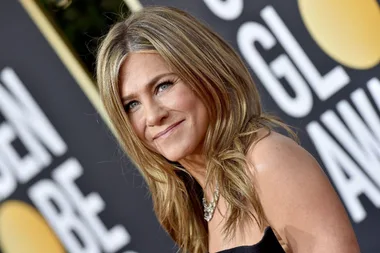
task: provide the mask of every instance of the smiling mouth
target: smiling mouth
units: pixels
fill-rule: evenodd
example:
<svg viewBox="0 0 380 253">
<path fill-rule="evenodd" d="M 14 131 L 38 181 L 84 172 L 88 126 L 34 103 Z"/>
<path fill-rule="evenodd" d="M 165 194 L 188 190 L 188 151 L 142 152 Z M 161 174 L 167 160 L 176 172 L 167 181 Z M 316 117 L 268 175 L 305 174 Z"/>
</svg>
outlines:
<svg viewBox="0 0 380 253">
<path fill-rule="evenodd" d="M 178 122 L 173 124 L 167 128 L 163 131 L 157 134 L 153 139 L 154 140 L 161 137 L 162 136 L 166 134 L 171 131 L 171 130 L 175 128 L 183 122 L 185 120 L 182 120 Z"/>
</svg>

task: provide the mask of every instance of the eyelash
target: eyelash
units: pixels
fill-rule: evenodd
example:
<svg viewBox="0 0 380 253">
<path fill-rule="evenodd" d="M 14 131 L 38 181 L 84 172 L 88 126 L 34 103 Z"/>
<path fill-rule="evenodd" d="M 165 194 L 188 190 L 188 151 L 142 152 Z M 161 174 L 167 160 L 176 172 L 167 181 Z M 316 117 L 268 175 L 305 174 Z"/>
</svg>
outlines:
<svg viewBox="0 0 380 253">
<path fill-rule="evenodd" d="M 164 85 L 169 85 L 168 89 L 173 83 L 174 85 L 174 81 L 170 80 L 165 80 L 167 81 L 164 81 L 158 84 L 155 88 L 155 94 L 156 94 L 160 91 L 158 91 L 160 87 L 162 87 Z M 167 89 L 166 87 L 165 91 Z"/>
<path fill-rule="evenodd" d="M 159 91 L 160 87 L 161 87 L 165 85 L 166 85 L 170 86 L 163 90 L 169 89 L 168 88 L 176 82 L 172 80 L 165 80 L 167 81 L 163 81 L 156 86 L 154 90 L 154 93 L 157 94 L 161 91 Z M 124 108 L 127 113 L 132 109 L 134 109 L 129 107 L 134 103 L 138 103 L 138 101 L 134 100 L 124 105 Z"/>
</svg>

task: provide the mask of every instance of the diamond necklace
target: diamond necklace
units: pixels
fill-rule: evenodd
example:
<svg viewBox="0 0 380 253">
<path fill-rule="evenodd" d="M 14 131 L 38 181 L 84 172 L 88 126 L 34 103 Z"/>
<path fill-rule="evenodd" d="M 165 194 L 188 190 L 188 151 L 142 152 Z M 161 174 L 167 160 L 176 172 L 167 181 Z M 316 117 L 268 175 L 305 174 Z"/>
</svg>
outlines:
<svg viewBox="0 0 380 253">
<path fill-rule="evenodd" d="M 213 198 L 212 199 L 208 204 L 206 199 L 203 195 L 202 201 L 204 209 L 204 219 L 208 222 L 212 219 L 215 209 L 219 199 L 219 189 L 218 185 L 217 185 L 213 194 Z"/>
</svg>

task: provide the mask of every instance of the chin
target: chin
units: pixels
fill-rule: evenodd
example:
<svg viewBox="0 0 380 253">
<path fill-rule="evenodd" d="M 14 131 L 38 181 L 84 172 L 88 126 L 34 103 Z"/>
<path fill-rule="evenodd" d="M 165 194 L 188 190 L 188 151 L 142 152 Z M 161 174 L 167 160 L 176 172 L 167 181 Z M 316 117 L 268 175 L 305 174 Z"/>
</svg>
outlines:
<svg viewBox="0 0 380 253">
<path fill-rule="evenodd" d="M 183 158 L 183 156 L 175 155 L 171 155 L 163 154 L 164 157 L 171 162 L 177 162 Z"/>
<path fill-rule="evenodd" d="M 172 162 L 178 162 L 181 160 L 194 154 L 194 153 L 197 149 L 197 147 L 195 143 L 181 142 L 181 140 L 180 140 L 176 143 L 171 143 L 171 145 L 162 146 L 158 148 L 156 147 L 154 148 L 155 152 L 159 153 L 160 154 L 168 160 Z"/>
<path fill-rule="evenodd" d="M 177 149 L 175 150 L 172 151 L 174 152 L 166 152 L 162 154 L 166 159 L 172 162 L 177 162 L 189 155 L 189 153 L 187 152 L 181 152 L 181 150 Z"/>
</svg>

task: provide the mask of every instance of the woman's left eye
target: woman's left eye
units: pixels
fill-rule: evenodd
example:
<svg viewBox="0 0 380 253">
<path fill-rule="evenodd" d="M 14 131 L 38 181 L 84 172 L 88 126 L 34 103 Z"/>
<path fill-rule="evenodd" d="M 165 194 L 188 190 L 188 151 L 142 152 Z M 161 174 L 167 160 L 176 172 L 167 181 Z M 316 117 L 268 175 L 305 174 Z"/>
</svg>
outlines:
<svg viewBox="0 0 380 253">
<path fill-rule="evenodd" d="M 156 87 L 156 92 L 158 93 L 163 91 L 169 88 L 169 87 L 174 83 L 170 81 L 166 81 L 160 84 Z"/>
</svg>

